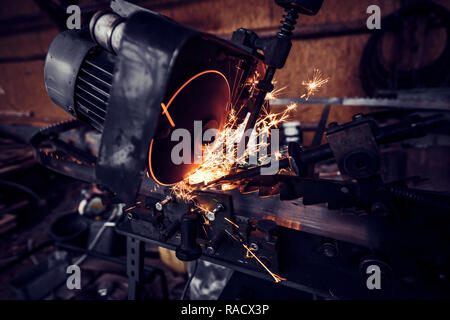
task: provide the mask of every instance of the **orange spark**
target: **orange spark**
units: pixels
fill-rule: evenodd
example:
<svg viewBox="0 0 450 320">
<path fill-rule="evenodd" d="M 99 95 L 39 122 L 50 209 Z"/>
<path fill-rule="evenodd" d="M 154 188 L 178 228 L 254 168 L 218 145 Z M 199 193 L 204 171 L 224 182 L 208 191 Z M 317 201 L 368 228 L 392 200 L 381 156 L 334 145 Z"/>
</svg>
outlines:
<svg viewBox="0 0 450 320">
<path fill-rule="evenodd" d="M 239 226 L 235 223 L 228 219 L 229 218 L 224 217 L 225 220 L 237 228 L 239 228 Z"/>
<path fill-rule="evenodd" d="M 305 86 L 307 92 L 300 97 L 302 98 L 306 98 L 307 101 L 314 93 L 315 93 L 325 84 L 329 81 L 329 78 L 325 78 L 322 73 L 319 69 L 315 68 L 313 72 L 313 74 L 311 78 L 306 81 L 301 82 L 303 83 L 301 84 Z"/>
<path fill-rule="evenodd" d="M 242 240 L 237 238 L 227 230 L 225 228 L 224 230 L 225 232 L 236 241 L 242 244 L 243 246 L 246 250 L 246 257 L 250 256 L 254 258 L 273 278 L 276 283 L 286 280 L 286 279 L 279 276 L 272 272 L 257 256 L 253 253 L 251 248 L 249 248 L 246 244 L 242 242 Z"/>
<path fill-rule="evenodd" d="M 204 226 L 203 224 L 202 226 L 203 230 L 207 238 L 209 238 L 209 236 L 207 232 L 205 227 Z"/>
<path fill-rule="evenodd" d="M 163 110 L 163 114 L 165 114 L 172 127 L 175 127 L 175 122 L 174 124 L 173 120 L 170 115 L 164 103 L 161 103 L 161 106 Z"/>
<path fill-rule="evenodd" d="M 268 268 L 251 250 L 247 245 L 243 244 L 242 244 L 245 249 L 247 250 L 247 254 L 249 254 L 255 258 L 260 265 L 273 277 L 276 283 L 286 280 L 286 278 L 283 278 L 277 275 L 268 269 Z"/>
<path fill-rule="evenodd" d="M 253 256 L 249 254 L 248 250 L 245 257 L 246 258 L 253 258 Z M 255 249 L 250 247 L 249 246 L 249 250 L 252 251 Z"/>
<path fill-rule="evenodd" d="M 222 191 L 232 190 L 235 186 L 231 184 L 222 184 L 221 187 Z"/>
<path fill-rule="evenodd" d="M 277 88 L 275 87 L 272 91 L 266 94 L 265 100 L 272 100 L 276 99 L 279 94 L 287 88 L 287 86 L 283 86 L 285 87 Z M 274 81 L 273 84 L 276 84 L 276 81 Z"/>
</svg>

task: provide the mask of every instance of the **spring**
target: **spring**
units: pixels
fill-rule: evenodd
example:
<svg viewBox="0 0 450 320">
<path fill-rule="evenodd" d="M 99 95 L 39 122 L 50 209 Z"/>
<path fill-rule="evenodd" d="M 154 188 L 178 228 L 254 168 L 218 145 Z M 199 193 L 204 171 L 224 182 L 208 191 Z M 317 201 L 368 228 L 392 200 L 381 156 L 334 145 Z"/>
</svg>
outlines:
<svg viewBox="0 0 450 320">
<path fill-rule="evenodd" d="M 281 22 L 280 30 L 277 34 L 278 37 L 288 37 L 292 36 L 292 32 L 295 28 L 295 25 L 299 16 L 298 14 L 298 10 L 295 8 L 291 8 L 289 9 L 285 9 L 286 13 L 287 14 L 283 15 L 284 20 L 279 21 Z"/>
<path fill-rule="evenodd" d="M 425 201 L 425 198 L 421 195 L 417 193 L 412 190 L 408 190 L 407 188 L 396 186 L 391 186 L 390 188 L 389 186 L 389 191 L 395 196 L 405 199 L 415 201 Z"/>
</svg>

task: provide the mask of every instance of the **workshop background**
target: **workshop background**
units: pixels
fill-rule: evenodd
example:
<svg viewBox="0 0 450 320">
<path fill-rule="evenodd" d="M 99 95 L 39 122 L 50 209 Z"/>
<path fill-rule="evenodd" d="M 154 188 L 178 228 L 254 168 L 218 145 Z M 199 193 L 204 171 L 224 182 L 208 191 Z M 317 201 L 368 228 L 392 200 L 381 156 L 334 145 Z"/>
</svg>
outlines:
<svg viewBox="0 0 450 320">
<path fill-rule="evenodd" d="M 355 97 L 366 96 L 360 80 L 360 62 L 364 48 L 373 30 L 367 30 L 366 21 L 369 16 L 366 12 L 368 5 L 379 5 L 383 17 L 414 1 L 394 0 L 327 0 L 316 16 L 303 16 L 299 19 L 291 53 L 284 68 L 276 73 L 277 88 L 286 87 L 278 97 L 297 97 L 305 93 L 301 82 L 306 80 L 316 67 L 330 80 L 316 95 L 327 97 Z M 51 41 L 65 26 L 66 17 L 50 5 L 51 1 L 28 0 L 18 1 L 2 0 L 0 10 L 0 114 L 1 122 L 30 123 L 38 125 L 46 125 L 72 117 L 52 102 L 46 92 L 43 79 L 44 58 Z M 252 29 L 261 34 L 274 34 L 279 25 L 282 9 L 270 0 L 166 0 L 134 1 L 135 3 L 168 16 L 179 22 L 196 29 L 218 35 L 230 39 L 233 31 L 241 27 Z M 445 31 L 437 28 L 424 37 L 426 30 L 410 28 L 407 33 L 411 37 L 407 45 L 409 51 L 415 50 L 401 62 L 403 68 L 412 68 L 427 64 L 441 54 L 447 43 Z M 77 1 L 81 7 L 82 17 L 82 24 L 87 24 L 91 15 L 96 11 L 108 6 L 107 1 L 85 1 Z M 296 117 L 301 121 L 318 121 L 322 110 L 313 105 L 299 107 Z M 331 110 L 330 121 L 347 121 L 358 110 L 353 107 L 336 107 Z M 432 2 L 450 9 L 450 1 L 437 0 Z M 385 53 L 387 61 L 394 58 L 389 50 L 392 46 L 387 44 Z"/>
<path fill-rule="evenodd" d="M 18 1 L 0 0 L 0 124 L 8 130 L 16 130 L 24 135 L 32 131 L 29 126 L 40 128 L 72 117 L 51 101 L 44 86 L 44 59 L 52 39 L 65 28 L 67 16 L 61 9 L 71 3 L 80 4 L 82 15 L 82 25 L 86 25 L 94 12 L 108 7 L 108 1 L 66 1 L 22 0 Z M 82 196 L 80 190 L 90 190 L 90 186 L 59 175 L 37 165 L 33 157 L 33 152 L 26 141 L 12 141 L 3 133 L 0 138 L 0 183 L 2 190 L 16 190 L 17 200 L 6 192 L 0 200 L 1 219 L 0 229 L 0 299 L 13 299 L 20 296 L 20 284 L 12 288 L 10 280 L 16 275 L 30 267 L 53 250 L 48 244 L 47 232 L 50 223 L 63 213 L 75 210 Z M 367 7 L 374 4 L 380 6 L 382 18 L 387 16 L 404 6 L 418 1 L 392 0 L 325 0 L 322 8 L 316 16 L 301 16 L 298 22 L 291 52 L 285 67 L 277 72 L 275 77 L 277 88 L 287 87 L 279 93 L 278 97 L 298 97 L 305 93 L 302 84 L 317 67 L 329 81 L 314 95 L 318 97 L 363 97 L 371 93 L 363 88 L 360 64 L 364 49 L 374 31 L 366 28 Z M 229 39 L 233 31 L 241 27 L 255 30 L 258 34 L 265 35 L 275 34 L 283 11 L 271 0 L 153 0 L 149 1 L 131 1 L 139 5 L 164 14 L 185 25 Z M 405 31 L 402 55 L 397 56 L 393 37 L 387 37 L 381 53 L 388 65 L 393 65 L 404 70 L 419 68 L 437 59 L 449 45 L 445 29 L 438 25 L 430 29 L 411 27 Z M 185 282 L 185 266 L 169 267 L 159 260 L 160 251 L 155 247 L 149 249 L 148 263 L 166 274 L 170 298 L 179 295 Z M 425 158 L 426 152 L 418 153 L 416 167 L 430 168 L 430 178 L 440 178 L 442 188 L 448 188 L 449 169 L 447 164 L 438 159 L 448 159 L 448 150 L 434 160 Z M 318 122 L 322 113 L 323 105 L 300 105 L 295 114 L 295 119 L 305 122 Z M 368 108 L 347 106 L 332 106 L 328 121 L 348 121 L 356 112 L 367 112 Z M 118 281 L 113 273 L 101 274 L 100 269 L 122 269 L 114 265 L 100 266 L 92 261 L 92 279 L 96 279 L 97 283 L 106 283 L 112 278 L 125 285 L 127 279 L 123 276 Z M 24 219 L 5 218 L 4 214 L 25 211 Z M 158 279 L 154 280 L 154 297 L 161 298 Z M 431 2 L 450 9 L 450 1 L 435 0 Z M 126 290 L 117 285 L 117 299 L 126 296 Z M 73 293 L 52 293 L 59 298 L 73 298 Z M 305 145 L 311 142 L 313 132 L 306 132 Z M 40 246 L 47 247 L 30 257 L 29 253 Z M 438 87 L 448 85 L 448 79 L 434 86 Z M 14 186 L 7 183 L 14 180 Z"/>
</svg>

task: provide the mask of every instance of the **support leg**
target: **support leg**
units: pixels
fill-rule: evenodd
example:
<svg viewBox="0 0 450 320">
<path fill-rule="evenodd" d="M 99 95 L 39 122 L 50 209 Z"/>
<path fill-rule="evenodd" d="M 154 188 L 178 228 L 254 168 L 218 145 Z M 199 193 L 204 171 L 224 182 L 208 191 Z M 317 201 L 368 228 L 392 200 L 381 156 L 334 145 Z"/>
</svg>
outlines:
<svg viewBox="0 0 450 320">
<path fill-rule="evenodd" d="M 127 238 L 127 273 L 129 281 L 128 292 L 128 300 L 136 300 L 140 298 L 142 293 L 141 291 L 142 283 L 141 283 L 143 275 L 145 243 L 133 237 L 129 236 Z"/>
</svg>

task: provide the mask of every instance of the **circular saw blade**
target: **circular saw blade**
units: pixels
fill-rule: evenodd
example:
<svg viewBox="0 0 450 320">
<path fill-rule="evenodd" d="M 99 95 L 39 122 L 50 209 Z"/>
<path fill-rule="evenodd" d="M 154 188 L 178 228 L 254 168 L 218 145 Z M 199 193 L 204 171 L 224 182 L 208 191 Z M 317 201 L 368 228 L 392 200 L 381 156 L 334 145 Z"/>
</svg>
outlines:
<svg viewBox="0 0 450 320">
<path fill-rule="evenodd" d="M 162 185 L 172 185 L 184 179 L 200 165 L 200 163 L 194 163 L 194 155 L 195 145 L 201 150 L 203 131 L 207 129 L 221 129 L 225 123 L 230 105 L 231 96 L 230 87 L 227 79 L 221 72 L 214 70 L 206 70 L 194 76 L 187 81 L 180 87 L 166 104 L 162 104 L 163 113 L 161 120 L 168 129 L 168 134 L 163 134 L 154 138 L 151 142 L 149 151 L 148 166 L 150 174 L 155 181 Z M 179 133 L 188 133 L 190 148 L 189 163 L 175 164 L 172 158 L 172 151 L 177 144 L 187 142 L 181 141 L 171 141 L 172 133 L 177 129 L 186 130 Z M 202 131 L 200 138 L 194 135 L 194 125 L 195 121 L 201 121 Z"/>
</svg>

